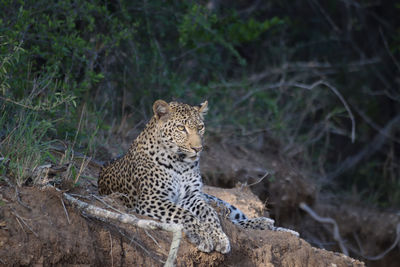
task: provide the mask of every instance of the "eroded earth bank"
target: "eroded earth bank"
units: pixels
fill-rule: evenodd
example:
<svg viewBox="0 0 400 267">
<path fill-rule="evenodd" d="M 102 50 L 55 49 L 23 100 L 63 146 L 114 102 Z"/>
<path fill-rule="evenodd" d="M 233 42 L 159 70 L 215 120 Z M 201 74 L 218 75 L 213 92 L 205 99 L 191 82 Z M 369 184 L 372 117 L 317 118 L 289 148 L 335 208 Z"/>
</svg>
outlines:
<svg viewBox="0 0 400 267">
<path fill-rule="evenodd" d="M 330 216 L 338 221 L 342 236 L 345 240 L 351 234 L 358 233 L 361 239 L 369 236 L 374 238 L 374 245 L 364 241 L 364 253 L 374 253 L 389 245 L 394 238 L 393 228 L 398 222 L 397 216 L 389 219 L 390 214 L 378 213 L 382 228 L 375 228 L 377 214 L 369 210 L 359 214 L 347 205 L 336 206 L 334 202 L 320 202 L 314 185 L 291 166 L 286 165 L 279 158 L 256 152 L 243 151 L 237 147 L 226 147 L 222 144 L 218 146 L 208 146 L 203 156 L 202 166 L 205 182 L 220 187 L 205 187 L 205 191 L 221 198 L 237 206 L 251 217 L 262 216 L 272 216 L 278 225 L 300 231 L 301 239 L 288 233 L 279 232 L 239 229 L 221 216 L 224 230 L 231 240 L 232 251 L 226 255 L 214 252 L 209 254 L 200 252 L 184 239 L 181 243 L 177 259 L 177 266 L 364 266 L 363 262 L 339 253 L 316 248 L 326 241 L 332 250 L 339 250 L 336 243 L 332 239 L 330 226 L 319 224 L 298 208 L 300 202 L 306 203 L 322 216 Z M 18 188 L 17 195 L 15 188 L 3 181 L 0 186 L 0 266 L 33 266 L 66 265 L 79 266 L 83 265 L 98 266 L 162 266 L 167 257 L 171 241 L 171 234 L 163 231 L 148 231 L 114 222 L 107 222 L 95 219 L 82 213 L 63 199 L 62 192 L 68 192 L 83 201 L 107 208 L 106 203 L 111 204 L 119 209 L 125 209 L 113 200 L 98 198 L 96 177 L 99 170 L 97 164 L 89 164 L 77 184 L 73 185 L 69 182 L 61 181 L 56 177 L 46 176 L 48 186 L 34 186 L 28 185 Z M 368 265 L 394 266 L 398 256 L 396 249 L 379 261 L 367 261 Z M 263 179 L 266 170 L 274 173 L 274 179 Z M 56 187 L 62 190 L 57 192 Z"/>
<path fill-rule="evenodd" d="M 65 213 L 63 206 L 61 193 L 50 187 L 41 189 L 30 187 L 25 187 L 19 192 L 21 200 L 27 208 L 14 200 L 15 194 L 14 189 L 1 185 L 1 200 L 3 204 L 0 214 L 1 221 L 0 240 L 0 257 L 2 266 L 41 266 L 58 265 L 127 266 L 162 266 L 167 256 L 171 240 L 171 235 L 165 232 L 157 231 L 147 231 L 118 224 L 111 224 L 87 218 L 74 208 L 67 205 Z M 243 230 L 239 229 L 224 219 L 223 226 L 231 241 L 232 250 L 227 256 L 216 252 L 208 254 L 200 252 L 184 239 L 178 253 L 177 266 L 364 266 L 361 262 L 337 253 L 315 248 L 302 239 L 286 233 L 267 231 Z M 240 193 L 241 197 L 239 201 L 247 201 L 252 212 L 256 212 L 259 208 L 260 204 L 253 195 L 233 189 L 233 193 L 224 191 L 224 196 L 233 199 Z M 81 189 L 79 195 L 85 192 Z"/>
</svg>

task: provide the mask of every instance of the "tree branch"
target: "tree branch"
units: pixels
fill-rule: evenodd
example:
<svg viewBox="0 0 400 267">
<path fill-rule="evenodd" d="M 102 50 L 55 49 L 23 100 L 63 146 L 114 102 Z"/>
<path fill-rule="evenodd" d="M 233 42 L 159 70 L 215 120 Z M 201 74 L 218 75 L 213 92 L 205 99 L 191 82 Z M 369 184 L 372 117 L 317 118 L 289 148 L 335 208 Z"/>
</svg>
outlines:
<svg viewBox="0 0 400 267">
<path fill-rule="evenodd" d="M 121 214 L 116 213 L 87 203 L 79 200 L 66 193 L 63 193 L 64 198 L 71 204 L 77 207 L 81 211 L 98 218 L 105 219 L 109 219 L 116 220 L 122 223 L 129 224 L 145 229 L 152 230 L 161 230 L 168 231 L 173 233 L 173 237 L 170 248 L 168 257 L 166 262 L 164 266 L 167 267 L 174 266 L 174 262 L 176 258 L 182 236 L 182 226 L 178 224 L 171 224 L 158 222 L 144 219 L 140 219 L 134 216 L 125 213 Z"/>
<path fill-rule="evenodd" d="M 378 150 L 383 146 L 386 140 L 387 136 L 390 136 L 390 132 L 393 126 L 397 125 L 400 121 L 400 114 L 389 121 L 381 131 L 376 135 L 372 141 L 359 152 L 355 155 L 347 157 L 333 172 L 327 174 L 326 179 L 331 180 L 335 178 L 345 171 L 351 168 L 357 164 L 363 159 L 366 159 Z"/>
<path fill-rule="evenodd" d="M 305 211 L 315 220 L 321 223 L 328 223 L 333 225 L 333 239 L 337 241 L 340 248 L 343 254 L 347 256 L 349 255 L 348 250 L 344 244 L 344 242 L 340 235 L 339 230 L 339 228 L 335 220 L 331 218 L 327 217 L 322 217 L 315 213 L 306 203 L 302 202 L 303 203 L 300 203 L 299 207 Z"/>
<path fill-rule="evenodd" d="M 350 108 L 345 100 L 339 91 L 333 86 L 329 83 L 325 81 L 321 80 L 320 80 L 310 85 L 306 85 L 298 83 L 294 83 L 293 86 L 309 90 L 311 90 L 316 87 L 320 85 L 324 85 L 334 92 L 343 104 L 348 113 L 352 123 L 351 135 L 351 139 L 354 144 L 355 138 L 355 128 L 356 126 L 354 116 L 350 109 Z"/>
</svg>

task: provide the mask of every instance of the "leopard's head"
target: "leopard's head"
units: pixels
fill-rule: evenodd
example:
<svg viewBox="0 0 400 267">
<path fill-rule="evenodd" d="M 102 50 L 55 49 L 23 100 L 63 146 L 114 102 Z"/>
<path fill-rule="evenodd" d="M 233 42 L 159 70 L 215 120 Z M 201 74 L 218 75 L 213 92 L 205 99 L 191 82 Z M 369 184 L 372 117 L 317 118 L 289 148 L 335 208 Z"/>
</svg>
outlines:
<svg viewBox="0 0 400 267">
<path fill-rule="evenodd" d="M 198 159 L 203 147 L 203 137 L 205 129 L 204 122 L 204 116 L 207 112 L 208 108 L 208 102 L 206 101 L 198 106 L 191 106 L 186 104 L 174 102 L 168 103 L 162 100 L 157 100 L 153 105 L 154 116 L 156 121 L 158 135 L 163 145 L 169 150 L 179 155 L 185 162 L 192 162 Z"/>
</svg>

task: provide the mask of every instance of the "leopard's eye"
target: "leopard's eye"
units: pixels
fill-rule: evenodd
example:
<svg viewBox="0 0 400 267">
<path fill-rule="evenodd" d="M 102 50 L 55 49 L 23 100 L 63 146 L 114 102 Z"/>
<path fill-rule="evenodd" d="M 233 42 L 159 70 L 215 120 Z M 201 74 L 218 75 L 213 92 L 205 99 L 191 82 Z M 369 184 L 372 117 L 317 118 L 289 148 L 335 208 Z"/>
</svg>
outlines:
<svg viewBox="0 0 400 267">
<path fill-rule="evenodd" d="M 199 130 L 202 130 L 204 127 L 204 125 L 200 125 L 196 128 Z"/>
<path fill-rule="evenodd" d="M 182 125 L 178 125 L 177 128 L 181 131 L 185 131 L 185 127 Z"/>
</svg>

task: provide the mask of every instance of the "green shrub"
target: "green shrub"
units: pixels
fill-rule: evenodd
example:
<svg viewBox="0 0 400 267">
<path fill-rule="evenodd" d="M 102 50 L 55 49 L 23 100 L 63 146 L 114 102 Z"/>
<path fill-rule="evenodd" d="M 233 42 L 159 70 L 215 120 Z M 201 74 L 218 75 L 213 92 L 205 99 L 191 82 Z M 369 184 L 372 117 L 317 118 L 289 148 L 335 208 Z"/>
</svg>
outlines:
<svg viewBox="0 0 400 267">
<path fill-rule="evenodd" d="M 218 1 L 219 5 L 212 8 L 202 1 L 56 1 L 21 1 L 1 0 L 0 20 L 0 110 L 3 117 L 0 141 L 17 142 L 16 136 L 27 135 L 38 139 L 38 143 L 26 141 L 32 149 L 19 154 L 12 152 L 13 143 L 1 147 L 1 156 L 12 155 L 15 163 L 40 152 L 38 164 L 46 160 L 46 149 L 53 140 L 59 140 L 85 153 L 94 154 L 98 143 L 107 139 L 115 133 L 130 133 L 129 127 L 141 127 L 152 114 L 151 104 L 157 99 L 178 100 L 194 104 L 209 100 L 208 130 L 213 133 L 229 135 L 244 142 L 260 144 L 268 137 L 275 138 L 281 145 L 280 152 L 315 171 L 318 178 L 335 171 L 345 159 L 354 155 L 368 145 L 374 135 L 398 113 L 398 31 L 400 27 L 396 19 L 397 4 L 368 5 L 354 13 L 343 3 L 335 1 L 320 2 L 320 7 L 311 8 L 302 1 L 236 1 L 232 2 Z M 384 169 L 399 171 L 395 162 L 398 156 L 395 152 L 389 168 L 383 163 L 388 160 L 386 144 L 373 153 L 369 159 L 377 164 L 370 168 L 367 161 L 351 168 L 326 184 L 337 183 L 347 190 L 355 186 L 359 192 L 380 192 L 374 199 L 381 205 L 400 202 L 398 186 L 399 180 L 385 174 L 385 183 L 375 191 Z M 352 118 L 338 95 L 345 99 L 353 112 L 356 124 L 356 140 L 352 143 Z M 337 92 L 324 85 L 309 87 L 317 81 L 330 82 Z M 382 12 L 390 15 L 377 22 L 375 14 Z M 18 135 L 13 129 L 20 124 Z M 23 123 L 28 116 L 31 123 Z"/>
</svg>

